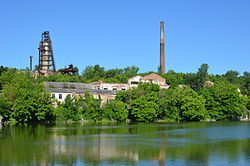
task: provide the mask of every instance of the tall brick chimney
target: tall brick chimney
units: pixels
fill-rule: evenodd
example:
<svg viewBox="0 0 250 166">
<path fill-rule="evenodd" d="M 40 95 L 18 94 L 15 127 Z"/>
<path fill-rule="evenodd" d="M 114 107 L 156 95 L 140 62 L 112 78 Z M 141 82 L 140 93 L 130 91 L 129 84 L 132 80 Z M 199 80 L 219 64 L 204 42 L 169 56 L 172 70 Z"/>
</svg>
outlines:
<svg viewBox="0 0 250 166">
<path fill-rule="evenodd" d="M 160 72 L 164 74 L 165 72 L 165 55 L 164 44 L 165 46 L 164 37 L 164 22 L 162 22 L 164 21 L 160 22 Z"/>
<path fill-rule="evenodd" d="M 32 60 L 33 56 L 29 56 L 30 60 L 30 71 L 32 71 Z"/>
</svg>

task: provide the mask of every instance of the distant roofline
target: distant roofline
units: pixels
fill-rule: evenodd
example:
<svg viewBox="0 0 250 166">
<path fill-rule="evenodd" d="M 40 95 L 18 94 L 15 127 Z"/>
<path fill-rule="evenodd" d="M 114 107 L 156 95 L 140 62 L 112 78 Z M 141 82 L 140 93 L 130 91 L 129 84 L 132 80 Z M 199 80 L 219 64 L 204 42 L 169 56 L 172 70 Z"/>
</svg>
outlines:
<svg viewBox="0 0 250 166">
<path fill-rule="evenodd" d="M 128 79 L 128 80 L 132 79 L 138 76 L 140 76 L 142 79 L 142 76 L 141 75 L 137 75 L 135 76 Z"/>
<path fill-rule="evenodd" d="M 113 95 L 117 94 L 118 91 L 119 93 L 119 90 L 106 90 L 90 89 L 83 90 L 81 89 L 67 89 L 63 88 L 65 89 L 59 88 L 45 88 L 45 90 L 50 92 L 51 93 L 68 93 L 81 94 L 85 94 L 83 93 L 88 92 L 92 94 L 108 94 Z"/>
<path fill-rule="evenodd" d="M 162 79 L 166 80 L 166 79 L 155 73 L 150 73 L 152 74 L 149 74 L 141 78 L 141 80 L 149 80 L 145 77 L 149 77 L 150 75 L 154 75 L 160 78 L 158 79 L 154 79 L 157 80 Z M 152 80 L 153 80 L 153 79 L 152 78 Z"/>
</svg>

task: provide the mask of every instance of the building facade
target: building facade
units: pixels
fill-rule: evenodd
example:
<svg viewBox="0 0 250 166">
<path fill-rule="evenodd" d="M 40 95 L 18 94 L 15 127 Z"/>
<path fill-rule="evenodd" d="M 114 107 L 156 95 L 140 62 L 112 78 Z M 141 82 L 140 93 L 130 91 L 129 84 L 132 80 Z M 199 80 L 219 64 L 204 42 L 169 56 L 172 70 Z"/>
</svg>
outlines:
<svg viewBox="0 0 250 166">
<path fill-rule="evenodd" d="M 105 83 L 102 81 L 98 81 L 90 83 L 81 83 L 59 82 L 44 82 L 45 87 L 48 92 L 50 92 L 51 96 L 56 100 L 61 103 L 64 102 L 67 96 L 74 97 L 85 97 L 85 93 L 87 92 L 91 94 L 92 94 L 95 99 L 101 99 L 103 104 L 107 102 L 109 100 L 115 99 L 116 94 L 120 91 L 125 90 L 127 90 L 138 86 L 138 84 L 142 82 L 153 83 L 159 85 L 161 89 L 165 89 L 169 88 L 169 87 L 168 83 L 167 85 L 165 79 L 158 75 L 153 73 L 143 77 L 139 75 L 136 76 L 129 79 L 127 84 L 121 83 Z"/>
</svg>

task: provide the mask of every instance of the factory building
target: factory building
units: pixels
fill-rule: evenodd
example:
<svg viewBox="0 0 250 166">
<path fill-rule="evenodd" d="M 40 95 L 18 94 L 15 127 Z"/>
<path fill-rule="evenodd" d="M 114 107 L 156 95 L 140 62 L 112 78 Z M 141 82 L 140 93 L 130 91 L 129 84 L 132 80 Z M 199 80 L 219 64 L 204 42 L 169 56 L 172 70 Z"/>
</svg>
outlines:
<svg viewBox="0 0 250 166">
<path fill-rule="evenodd" d="M 104 102 L 111 99 L 115 98 L 117 92 L 130 89 L 138 86 L 139 83 L 150 83 L 157 84 L 162 89 L 168 89 L 170 85 L 166 84 L 166 79 L 154 73 L 149 74 L 143 77 L 139 75 L 133 77 L 129 79 L 127 83 L 105 83 L 102 81 L 98 81 L 87 84 L 81 83 L 76 83 L 54 82 L 45 82 L 46 90 L 50 92 L 52 97 L 54 97 L 58 102 L 63 102 L 68 95 L 72 97 L 76 96 L 80 96 L 84 97 L 85 92 L 88 92 L 94 96 L 94 98 L 98 99 L 100 98 Z M 42 35 L 41 41 L 39 47 L 39 60 L 38 71 L 39 75 L 48 75 L 52 74 L 56 72 L 55 63 L 52 46 L 52 43 L 50 37 L 49 31 L 44 31 Z M 165 72 L 165 52 L 164 47 L 165 43 L 164 34 L 164 22 L 160 22 L 160 72 L 164 74 Z M 73 65 L 70 65 L 69 68 L 58 71 L 61 73 L 65 73 L 74 72 Z M 30 57 L 30 70 L 32 70 L 32 57 Z"/>
</svg>

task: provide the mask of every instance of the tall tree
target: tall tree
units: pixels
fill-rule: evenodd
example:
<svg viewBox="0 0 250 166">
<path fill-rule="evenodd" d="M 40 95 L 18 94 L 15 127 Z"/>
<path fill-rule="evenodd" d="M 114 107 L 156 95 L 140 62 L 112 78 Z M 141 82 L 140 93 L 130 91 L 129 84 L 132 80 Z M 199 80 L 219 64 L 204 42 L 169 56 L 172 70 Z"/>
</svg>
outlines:
<svg viewBox="0 0 250 166">
<path fill-rule="evenodd" d="M 244 79 L 241 81 L 241 86 L 240 91 L 241 89 L 242 94 L 247 95 L 249 96 L 250 94 L 250 73 L 249 72 L 245 72 L 242 74 L 244 74 L 242 78 Z"/>
<path fill-rule="evenodd" d="M 2 90 L 2 94 L 5 100 L 9 104 L 9 108 L 6 111 L 9 118 L 8 120 L 12 118 L 19 122 L 35 122 L 49 120 L 53 120 L 52 111 L 53 113 L 52 102 L 49 93 L 44 90 L 43 84 L 39 82 L 28 72 L 14 72 L 11 76 L 11 80 L 5 83 Z"/>
<path fill-rule="evenodd" d="M 198 121 L 203 120 L 207 118 L 207 116 L 205 108 L 205 101 L 202 96 L 201 96 L 191 88 L 187 87 L 179 88 L 181 87 L 175 87 L 177 88 L 173 88 L 165 90 L 161 90 L 160 94 L 159 95 L 159 108 L 160 118 L 165 119 L 170 119 L 178 121 L 181 120 L 194 121 Z"/>
<path fill-rule="evenodd" d="M 224 76 L 226 79 L 226 80 L 235 85 L 238 85 L 239 83 L 238 79 L 239 73 L 238 71 L 230 70 L 226 72 Z"/>
<path fill-rule="evenodd" d="M 131 75 L 137 74 L 137 73 L 139 70 L 139 68 L 135 66 L 130 66 L 125 68 L 124 69 L 124 73 L 127 74 L 133 74 Z"/>
<path fill-rule="evenodd" d="M 201 93 L 206 100 L 205 106 L 211 119 L 220 120 L 229 120 L 237 118 L 245 114 L 246 108 L 246 104 L 244 98 L 240 96 L 240 94 L 235 86 L 229 83 L 224 81 L 216 82 L 213 86 L 205 88 Z"/>
<path fill-rule="evenodd" d="M 206 81 L 208 80 L 208 68 L 209 68 L 208 64 L 202 64 L 198 70 L 196 74 L 192 74 L 186 75 L 185 82 L 189 85 L 190 85 L 191 88 L 198 92 L 198 91 L 202 89 L 205 82 Z"/>
<path fill-rule="evenodd" d="M 116 99 L 116 100 L 121 101 L 127 104 L 129 109 L 129 117 L 132 121 L 149 122 L 156 120 L 158 112 L 158 94 L 160 89 L 158 85 L 149 83 L 140 83 L 138 87 L 125 91 L 123 91 L 117 94 Z"/>
<path fill-rule="evenodd" d="M 104 109 L 104 118 L 105 118 L 109 120 L 116 120 L 121 122 L 126 120 L 128 117 L 128 110 L 126 104 L 123 103 L 123 102 L 115 100 L 110 100 L 112 101 L 109 101 L 106 105 Z"/>
<path fill-rule="evenodd" d="M 166 83 L 170 85 L 170 87 L 175 87 L 179 85 L 183 85 L 184 83 L 184 78 L 185 74 L 181 73 L 176 73 L 175 71 L 171 70 L 170 70 L 165 74 L 166 82 Z"/>
<path fill-rule="evenodd" d="M 104 67 L 99 66 L 101 65 L 96 65 L 94 66 L 87 66 L 82 73 L 83 74 L 81 75 L 87 79 L 94 80 L 98 80 L 98 79 L 103 77 L 104 75 L 105 70 Z"/>
</svg>

